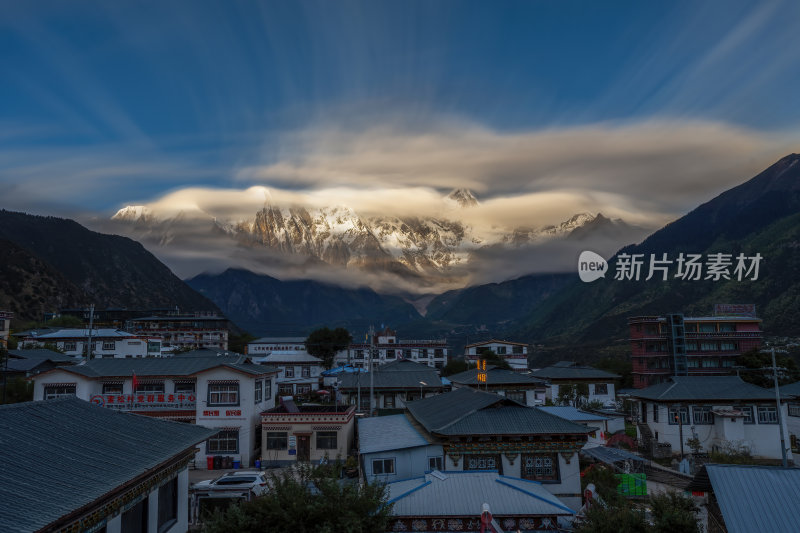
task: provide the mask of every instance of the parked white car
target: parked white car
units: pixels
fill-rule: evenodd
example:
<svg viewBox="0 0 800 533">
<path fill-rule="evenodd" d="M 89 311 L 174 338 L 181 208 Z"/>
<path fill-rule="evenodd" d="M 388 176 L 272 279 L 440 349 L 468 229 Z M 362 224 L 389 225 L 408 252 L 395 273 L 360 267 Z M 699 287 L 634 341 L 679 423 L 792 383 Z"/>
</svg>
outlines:
<svg viewBox="0 0 800 533">
<path fill-rule="evenodd" d="M 268 489 L 266 476 L 260 471 L 237 471 L 227 473 L 215 479 L 203 481 L 192 485 L 191 489 L 196 492 L 202 492 L 211 497 L 213 493 L 218 493 L 222 497 L 229 497 L 228 494 L 237 493 L 244 495 L 248 493 L 246 499 L 250 500 L 250 496 L 258 496 L 266 493 Z"/>
<path fill-rule="evenodd" d="M 247 501 L 264 494 L 269 490 L 267 478 L 264 473 L 257 471 L 235 471 L 223 475 L 215 479 L 202 481 L 190 486 L 190 523 L 198 524 L 206 514 L 216 509 L 224 509 L 230 505 L 242 501 Z"/>
</svg>

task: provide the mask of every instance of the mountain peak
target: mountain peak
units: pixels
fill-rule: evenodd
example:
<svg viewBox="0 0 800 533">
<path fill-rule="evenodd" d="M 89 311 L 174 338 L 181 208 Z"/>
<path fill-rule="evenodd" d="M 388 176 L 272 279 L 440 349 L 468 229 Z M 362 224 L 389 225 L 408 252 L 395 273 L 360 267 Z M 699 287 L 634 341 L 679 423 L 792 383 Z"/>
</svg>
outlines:
<svg viewBox="0 0 800 533">
<path fill-rule="evenodd" d="M 463 188 L 456 188 L 446 197 L 449 199 L 454 201 L 459 204 L 460 207 L 475 207 L 479 205 L 479 203 L 475 195 L 469 189 Z"/>
<path fill-rule="evenodd" d="M 147 206 L 139 205 L 130 205 L 116 211 L 118 212 L 110 218 L 114 220 L 135 221 L 144 218 L 149 218 L 152 214 L 151 210 Z"/>
</svg>

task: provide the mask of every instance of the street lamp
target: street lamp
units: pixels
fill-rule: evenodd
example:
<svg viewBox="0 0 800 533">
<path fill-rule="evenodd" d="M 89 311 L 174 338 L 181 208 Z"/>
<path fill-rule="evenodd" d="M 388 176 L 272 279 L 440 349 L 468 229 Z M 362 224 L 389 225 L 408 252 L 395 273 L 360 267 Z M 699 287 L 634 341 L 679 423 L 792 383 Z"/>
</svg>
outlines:
<svg viewBox="0 0 800 533">
<path fill-rule="evenodd" d="M 423 386 L 427 386 L 427 383 L 423 381 L 420 381 L 420 399 L 423 399 Z"/>
</svg>

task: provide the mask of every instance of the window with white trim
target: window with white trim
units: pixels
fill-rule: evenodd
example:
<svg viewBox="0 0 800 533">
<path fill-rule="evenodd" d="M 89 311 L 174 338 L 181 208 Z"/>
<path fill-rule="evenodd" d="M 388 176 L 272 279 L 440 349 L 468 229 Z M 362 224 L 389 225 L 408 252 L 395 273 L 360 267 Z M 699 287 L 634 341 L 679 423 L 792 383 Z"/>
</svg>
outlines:
<svg viewBox="0 0 800 533">
<path fill-rule="evenodd" d="M 757 406 L 758 420 L 758 424 L 777 424 L 778 422 L 777 408 L 774 406 Z"/>
<path fill-rule="evenodd" d="M 267 400 L 271 399 L 272 395 L 271 390 L 272 381 L 269 379 L 265 379 L 264 382 L 264 398 Z"/>
<path fill-rule="evenodd" d="M 235 383 L 230 383 L 214 384 L 210 383 L 208 387 L 208 406 L 234 406 L 239 405 L 239 382 Z"/>
<path fill-rule="evenodd" d="M 294 376 L 294 367 L 292 366 L 286 366 L 284 372 L 284 377 L 287 378 L 293 378 Z"/>
<path fill-rule="evenodd" d="M 44 385 L 44 399 L 46 400 L 77 395 L 76 394 L 76 384 L 61 384 L 57 385 Z"/>
<path fill-rule="evenodd" d="M 594 394 L 597 395 L 607 395 L 608 393 L 608 384 L 604 383 L 598 383 L 594 385 Z"/>
<path fill-rule="evenodd" d="M 157 393 L 164 393 L 165 389 L 164 382 L 163 381 L 159 382 L 151 382 L 137 383 L 136 392 Z"/>
<path fill-rule="evenodd" d="M 301 377 L 310 377 L 311 375 L 311 367 L 309 366 L 303 366 L 301 370 Z"/>
<path fill-rule="evenodd" d="M 510 399 L 525 404 L 525 391 L 505 391 L 505 396 Z"/>
<path fill-rule="evenodd" d="M 75 342 L 64 342 L 63 347 L 64 351 L 69 352 L 78 350 L 77 349 L 77 343 Z"/>
<path fill-rule="evenodd" d="M 254 387 L 254 403 L 260 403 L 263 399 L 263 380 L 256 380 Z"/>
<path fill-rule="evenodd" d="M 216 435 L 212 437 L 208 440 L 206 445 L 207 455 L 222 453 L 239 453 L 239 429 L 230 429 L 221 431 Z"/>
<path fill-rule="evenodd" d="M 443 471 L 443 456 L 435 456 L 433 457 L 428 457 L 429 466 L 429 470 L 436 470 Z"/>
<path fill-rule="evenodd" d="M 103 341 L 102 348 L 103 350 L 108 351 L 112 351 L 116 349 L 116 341 Z"/>
<path fill-rule="evenodd" d="M 174 392 L 177 394 L 195 394 L 196 386 L 195 382 L 175 382 L 174 385 Z"/>
<path fill-rule="evenodd" d="M 102 394 L 107 395 L 111 394 L 116 395 L 121 395 L 123 392 L 123 383 L 103 383 L 102 388 Z"/>
<path fill-rule="evenodd" d="M 693 406 L 692 410 L 693 414 L 693 418 L 694 424 L 699 425 L 710 425 L 714 423 L 714 417 L 712 411 L 712 407 L 708 406 Z"/>
<path fill-rule="evenodd" d="M 558 459 L 556 454 L 522 454 L 522 473 L 521 478 L 526 479 L 540 481 L 559 481 Z"/>
<path fill-rule="evenodd" d="M 675 407 L 669 407 L 669 425 L 677 425 L 680 423 L 685 424 L 689 424 L 689 410 L 687 406 L 683 406 L 679 408 Z M 680 418 L 678 417 L 680 412 Z"/>
<path fill-rule="evenodd" d="M 376 459 L 372 461 L 372 471 L 373 475 L 386 475 L 395 473 L 395 459 Z"/>
<path fill-rule="evenodd" d="M 753 406 L 742 406 L 738 408 L 744 414 L 743 421 L 744 424 L 754 424 L 755 422 L 753 411 Z"/>
<path fill-rule="evenodd" d="M 800 417 L 800 404 L 789 404 L 788 407 L 788 412 L 789 416 L 798 417 Z"/>
</svg>

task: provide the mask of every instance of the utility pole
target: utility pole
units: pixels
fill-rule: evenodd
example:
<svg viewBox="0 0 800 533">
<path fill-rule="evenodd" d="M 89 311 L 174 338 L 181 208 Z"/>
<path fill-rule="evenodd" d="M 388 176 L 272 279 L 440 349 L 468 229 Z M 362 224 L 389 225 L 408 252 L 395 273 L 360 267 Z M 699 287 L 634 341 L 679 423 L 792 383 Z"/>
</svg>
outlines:
<svg viewBox="0 0 800 533">
<path fill-rule="evenodd" d="M 94 304 L 90 304 L 90 315 L 88 336 L 87 345 L 87 362 L 92 359 L 92 350 L 93 346 L 92 341 L 94 308 Z"/>
<path fill-rule="evenodd" d="M 774 384 L 774 388 L 776 397 L 777 417 L 780 435 L 780 443 L 782 455 L 782 464 L 785 469 L 788 466 L 787 461 L 786 448 L 784 436 L 782 411 L 780 399 L 780 394 L 778 384 L 777 370 L 775 354 L 775 350 L 772 346 L 771 351 L 772 365 Z"/>
<path fill-rule="evenodd" d="M 374 336 L 374 327 L 370 325 L 370 343 L 369 364 L 370 386 L 370 412 L 369 416 L 373 416 L 375 407 L 374 405 L 375 401 L 374 394 L 374 380 L 373 355 L 375 343 Z"/>
</svg>

